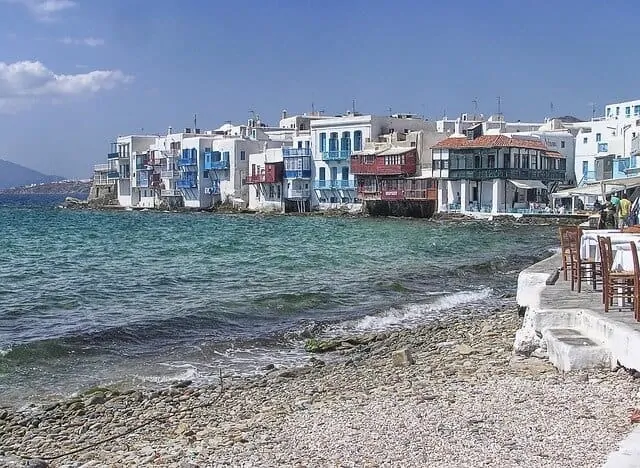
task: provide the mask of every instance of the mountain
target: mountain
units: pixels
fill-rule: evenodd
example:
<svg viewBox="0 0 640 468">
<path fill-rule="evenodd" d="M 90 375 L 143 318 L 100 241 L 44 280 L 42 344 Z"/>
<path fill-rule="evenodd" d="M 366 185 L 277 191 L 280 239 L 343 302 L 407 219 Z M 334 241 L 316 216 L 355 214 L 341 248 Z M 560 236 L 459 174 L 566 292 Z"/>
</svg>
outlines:
<svg viewBox="0 0 640 468">
<path fill-rule="evenodd" d="M 48 183 L 64 180 L 63 177 L 47 175 L 12 162 L 0 159 L 0 189 L 13 187 L 17 187 L 31 184 Z"/>
<path fill-rule="evenodd" d="M 574 116 L 562 116 L 560 117 L 555 117 L 559 120 L 566 123 L 577 123 L 582 122 L 585 120 L 576 117 Z"/>
</svg>

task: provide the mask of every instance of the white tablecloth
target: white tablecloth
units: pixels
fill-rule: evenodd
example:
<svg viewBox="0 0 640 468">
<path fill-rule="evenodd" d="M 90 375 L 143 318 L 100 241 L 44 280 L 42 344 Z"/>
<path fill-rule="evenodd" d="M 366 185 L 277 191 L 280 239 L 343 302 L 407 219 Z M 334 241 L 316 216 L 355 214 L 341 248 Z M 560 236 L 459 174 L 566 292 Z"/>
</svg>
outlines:
<svg viewBox="0 0 640 468">
<path fill-rule="evenodd" d="M 587 259 L 592 258 L 599 262 L 600 260 L 600 254 L 596 237 L 601 236 L 607 237 L 611 238 L 612 250 L 619 244 L 627 244 L 633 241 L 640 241 L 640 234 L 636 233 L 622 233 L 616 230 L 584 230 L 581 238 L 580 253 L 582 259 Z"/>
<path fill-rule="evenodd" d="M 613 258 L 612 269 L 616 271 L 627 271 L 631 272 L 634 271 L 634 266 L 630 243 L 626 242 L 627 243 L 612 244 Z M 640 253 L 640 238 L 633 240 Z"/>
</svg>

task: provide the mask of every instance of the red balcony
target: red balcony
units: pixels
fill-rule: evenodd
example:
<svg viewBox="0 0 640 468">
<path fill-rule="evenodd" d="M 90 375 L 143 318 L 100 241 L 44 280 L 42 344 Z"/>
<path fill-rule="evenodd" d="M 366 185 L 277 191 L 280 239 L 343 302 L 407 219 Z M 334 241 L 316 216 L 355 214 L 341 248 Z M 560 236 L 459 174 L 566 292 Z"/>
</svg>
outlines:
<svg viewBox="0 0 640 468">
<path fill-rule="evenodd" d="M 417 166 L 417 153 L 415 148 L 392 148 L 384 150 L 358 153 L 351 156 L 351 172 L 356 175 L 411 175 L 415 174 Z"/>
<path fill-rule="evenodd" d="M 283 162 L 277 162 L 275 163 L 265 163 L 265 167 L 261 170 L 253 164 L 252 169 L 252 174 L 247 177 L 246 184 L 257 184 L 264 183 L 268 184 L 281 182 L 283 178 L 283 168 L 284 170 Z"/>
<path fill-rule="evenodd" d="M 406 200 L 415 200 L 420 201 L 433 200 L 437 200 L 437 182 L 433 179 L 413 179 L 391 178 L 365 177 L 358 177 L 358 194 L 361 199 L 366 200 L 387 200 L 391 201 Z"/>
</svg>

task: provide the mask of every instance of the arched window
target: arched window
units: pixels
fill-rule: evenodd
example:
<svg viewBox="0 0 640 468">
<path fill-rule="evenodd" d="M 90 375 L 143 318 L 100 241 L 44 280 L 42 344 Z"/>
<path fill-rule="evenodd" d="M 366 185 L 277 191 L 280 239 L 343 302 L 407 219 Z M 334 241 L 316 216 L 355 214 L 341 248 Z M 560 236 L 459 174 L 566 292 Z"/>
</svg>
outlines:
<svg viewBox="0 0 640 468">
<path fill-rule="evenodd" d="M 351 141 L 350 132 L 346 131 L 342 133 L 342 136 L 340 145 L 340 149 L 343 151 L 350 152 L 351 150 Z"/>
<path fill-rule="evenodd" d="M 362 131 L 358 130 L 354 132 L 354 143 L 353 145 L 354 151 L 358 151 L 362 150 Z"/>
<path fill-rule="evenodd" d="M 338 151 L 338 133 L 336 132 L 332 132 L 331 134 L 330 132 L 329 145 L 329 151 Z"/>
</svg>

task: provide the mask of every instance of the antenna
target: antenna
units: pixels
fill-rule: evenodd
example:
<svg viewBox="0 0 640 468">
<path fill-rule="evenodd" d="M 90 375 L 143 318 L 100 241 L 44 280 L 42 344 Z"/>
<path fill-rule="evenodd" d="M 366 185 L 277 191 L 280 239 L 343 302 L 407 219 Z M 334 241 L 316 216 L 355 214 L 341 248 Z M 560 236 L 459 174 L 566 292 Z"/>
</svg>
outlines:
<svg viewBox="0 0 640 468">
<path fill-rule="evenodd" d="M 478 99 L 477 97 L 472 100 L 472 103 L 474 107 L 474 120 L 477 120 L 478 106 Z"/>
<path fill-rule="evenodd" d="M 194 129 L 197 128 L 197 114 L 194 114 Z M 195 130 L 194 131 L 195 133 Z"/>
<path fill-rule="evenodd" d="M 501 115 L 501 96 L 497 96 L 497 111 L 498 115 Z"/>
<path fill-rule="evenodd" d="M 589 102 L 588 105 L 591 106 L 592 110 L 592 119 L 596 118 L 595 117 L 596 110 L 596 106 L 595 102 Z"/>
<path fill-rule="evenodd" d="M 553 117 L 554 111 L 554 103 L 552 102 L 550 102 L 550 108 L 551 114 Z"/>
<path fill-rule="evenodd" d="M 251 114 L 251 115 L 254 120 L 256 119 L 256 114 L 254 110 L 253 109 L 249 109 L 249 114 Z"/>
<path fill-rule="evenodd" d="M 352 111 L 355 116 L 356 110 L 356 101 L 354 98 L 352 101 Z"/>
<path fill-rule="evenodd" d="M 311 110 L 312 116 L 315 115 L 315 105 L 313 101 L 311 104 Z"/>
<path fill-rule="evenodd" d="M 390 107 L 388 107 L 388 110 L 389 116 L 392 116 L 392 108 Z"/>
</svg>

